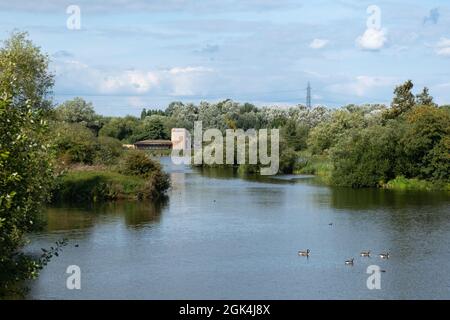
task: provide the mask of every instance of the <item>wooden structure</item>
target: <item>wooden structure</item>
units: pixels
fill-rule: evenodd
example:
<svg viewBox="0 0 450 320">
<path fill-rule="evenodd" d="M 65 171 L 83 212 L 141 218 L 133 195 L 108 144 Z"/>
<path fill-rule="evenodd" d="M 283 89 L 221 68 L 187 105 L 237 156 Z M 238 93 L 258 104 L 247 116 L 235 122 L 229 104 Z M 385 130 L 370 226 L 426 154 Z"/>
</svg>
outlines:
<svg viewBox="0 0 450 320">
<path fill-rule="evenodd" d="M 135 149 L 144 150 L 164 150 L 171 149 L 172 147 L 172 142 L 169 140 L 142 140 L 144 141 L 139 141 L 135 143 L 134 144 Z"/>
</svg>

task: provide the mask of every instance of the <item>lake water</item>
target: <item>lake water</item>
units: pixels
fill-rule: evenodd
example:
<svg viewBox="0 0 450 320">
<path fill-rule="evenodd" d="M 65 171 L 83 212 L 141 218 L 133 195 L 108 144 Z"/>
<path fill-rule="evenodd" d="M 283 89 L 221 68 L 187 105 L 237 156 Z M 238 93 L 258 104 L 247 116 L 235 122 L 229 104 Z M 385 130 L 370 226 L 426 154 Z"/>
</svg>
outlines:
<svg viewBox="0 0 450 320">
<path fill-rule="evenodd" d="M 50 247 L 55 240 L 68 238 L 69 242 L 59 257 L 55 257 L 36 280 L 31 283 L 28 298 L 39 299 L 284 299 L 450 299 L 450 196 L 444 193 L 418 192 L 397 192 L 373 189 L 355 190 L 344 188 L 331 188 L 317 184 L 311 177 L 288 176 L 241 179 L 230 170 L 181 168 L 172 166 L 164 159 L 166 170 L 171 174 L 172 188 L 167 201 L 158 205 L 142 202 L 111 203 L 92 207 L 74 206 L 49 207 L 47 214 L 48 226 L 44 231 L 31 236 L 32 244 L 26 250 L 30 252 L 39 252 L 41 247 Z M 81 290 L 67 290 L 66 285 L 66 267 L 77 264 L 81 269 Z M 368 290 L 366 283 L 369 276 L 366 272 L 369 265 L 378 265 L 387 272 L 381 274 L 381 290 Z M 297 256 L 297 250 L 311 249 L 310 258 Z M 374 254 L 369 259 L 358 256 L 361 250 L 371 250 Z M 387 251 L 392 255 L 388 260 L 381 260 L 377 254 Z M 355 257 L 353 266 L 344 265 L 345 260 Z"/>
</svg>

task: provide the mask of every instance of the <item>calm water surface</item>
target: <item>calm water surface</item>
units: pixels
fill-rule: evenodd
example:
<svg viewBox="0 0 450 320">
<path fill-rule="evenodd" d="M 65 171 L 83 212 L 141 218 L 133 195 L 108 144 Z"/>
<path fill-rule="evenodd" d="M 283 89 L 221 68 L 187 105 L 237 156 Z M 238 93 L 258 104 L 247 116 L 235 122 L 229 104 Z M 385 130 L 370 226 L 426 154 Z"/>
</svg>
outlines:
<svg viewBox="0 0 450 320">
<path fill-rule="evenodd" d="M 74 206 L 49 207 L 47 214 L 48 226 L 43 232 L 31 235 L 32 245 L 26 250 L 38 253 L 42 247 L 49 247 L 55 241 L 65 237 L 69 239 L 69 244 L 60 256 L 53 259 L 37 280 L 30 283 L 29 299 L 92 299 L 96 298 L 171 299 L 420 299 L 450 299 L 450 196 L 444 193 L 412 192 L 395 192 L 384 190 L 357 190 L 325 187 L 317 184 L 309 177 L 284 176 L 272 178 L 241 179 L 230 171 L 213 169 L 205 170 L 173 167 L 164 159 L 166 170 L 170 173 L 173 187 L 166 202 L 161 204 L 137 203 L 111 203 L 92 207 Z M 66 267 L 77 264 L 82 269 L 81 290 L 66 290 Z M 381 274 L 381 290 L 367 290 L 368 265 L 378 265 L 387 272 Z M 358 257 L 361 250 L 371 250 L 375 254 L 386 251 L 391 253 L 390 259 L 382 260 L 375 255 L 370 258 Z M 310 259 L 297 256 L 297 250 L 311 249 Z M 344 260 L 355 257 L 355 266 L 345 266 Z"/>
</svg>

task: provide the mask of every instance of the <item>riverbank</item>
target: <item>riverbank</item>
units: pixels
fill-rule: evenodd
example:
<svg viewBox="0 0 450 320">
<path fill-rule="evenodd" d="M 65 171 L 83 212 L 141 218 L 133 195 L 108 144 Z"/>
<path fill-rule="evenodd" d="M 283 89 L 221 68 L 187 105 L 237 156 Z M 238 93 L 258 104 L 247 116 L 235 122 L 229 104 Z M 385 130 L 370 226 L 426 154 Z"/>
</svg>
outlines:
<svg viewBox="0 0 450 320">
<path fill-rule="evenodd" d="M 160 161 L 172 177 L 173 188 L 168 192 L 170 200 L 164 207 L 155 201 L 118 201 L 87 205 L 63 203 L 48 208 L 44 217 L 48 224 L 42 232 L 30 235 L 30 245 L 25 249 L 32 253 L 51 246 L 57 238 L 69 238 L 69 245 L 42 272 L 39 278 L 31 284 L 27 299 L 226 299 L 375 299 L 444 299 L 450 296 L 447 285 L 450 235 L 449 196 L 440 192 L 395 192 L 388 190 L 371 188 L 359 189 L 321 186 L 311 179 L 269 178 L 257 174 L 243 180 L 230 168 L 192 168 L 188 166 L 174 166 L 168 157 Z M 67 290 L 64 279 L 54 275 L 65 275 L 67 266 L 75 263 L 82 268 L 82 290 Z M 366 268 L 374 263 L 387 272 L 382 274 L 382 290 L 368 290 L 366 286 Z M 298 256 L 297 252 L 309 247 L 312 252 L 310 259 Z M 377 254 L 388 250 L 392 255 L 391 259 L 380 259 Z M 375 254 L 370 258 L 358 256 L 362 250 L 370 250 Z M 355 257 L 354 267 L 346 266 L 344 261 Z M 405 270 L 422 270 L 405 274 Z"/>
<path fill-rule="evenodd" d="M 55 186 L 52 193 L 52 202 L 94 202 L 111 201 L 124 199 L 135 200 L 141 200 L 148 199 L 155 200 L 164 196 L 170 185 L 170 181 L 168 176 L 162 169 L 159 163 L 141 152 L 137 151 L 128 151 L 122 162 L 116 166 L 95 166 L 79 165 L 70 167 L 63 172 L 56 180 Z"/>
<path fill-rule="evenodd" d="M 293 174 L 303 175 L 308 174 L 313 175 L 322 183 L 329 186 L 336 186 L 336 183 L 332 180 L 333 170 L 333 163 L 329 157 L 322 155 L 312 155 L 305 153 L 300 153 L 300 156 L 294 169 Z M 413 178 L 406 178 L 403 176 L 399 176 L 387 182 L 380 182 L 378 186 L 380 188 L 394 190 L 431 191 L 450 191 L 450 183 L 439 181 L 435 182 Z"/>
<path fill-rule="evenodd" d="M 78 202 L 91 202 L 106 201 L 122 199 L 139 199 L 145 184 L 145 180 L 139 177 L 129 176 L 114 172 L 93 169 L 84 171 L 76 170 L 70 171 L 59 177 L 53 193 L 53 202 L 61 201 Z"/>
</svg>

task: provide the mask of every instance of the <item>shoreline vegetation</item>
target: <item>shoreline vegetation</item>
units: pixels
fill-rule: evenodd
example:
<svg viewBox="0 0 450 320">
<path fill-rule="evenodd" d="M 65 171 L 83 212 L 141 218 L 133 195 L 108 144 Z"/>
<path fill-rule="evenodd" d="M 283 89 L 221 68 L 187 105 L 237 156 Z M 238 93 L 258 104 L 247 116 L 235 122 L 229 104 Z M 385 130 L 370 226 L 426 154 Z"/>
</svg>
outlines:
<svg viewBox="0 0 450 320">
<path fill-rule="evenodd" d="M 202 102 L 198 104 L 173 102 L 164 110 L 142 110 L 141 116 L 110 117 L 97 114 L 92 104 L 79 97 L 56 105 L 52 100 L 54 76 L 49 70 L 49 57 L 30 41 L 26 33 L 14 32 L 0 47 L 0 211 L 0 297 L 15 290 L 18 282 L 34 278 L 64 243 L 60 242 L 51 250 L 45 250 L 40 258 L 27 256 L 20 250 L 26 242 L 26 234 L 38 230 L 40 224 L 40 214 L 48 201 L 87 201 L 94 202 L 121 199 L 155 200 L 164 196 L 170 185 L 170 181 L 160 164 L 146 153 L 138 150 L 124 150 L 123 145 L 146 139 L 159 140 L 170 139 L 171 128 L 184 128 L 192 133 L 194 121 L 202 121 L 204 129 L 214 128 L 224 132 L 228 129 L 280 129 L 280 160 L 279 173 L 314 174 L 327 184 L 357 188 L 377 187 L 381 188 L 429 190 L 433 189 L 450 190 L 450 105 L 436 105 L 426 87 L 415 96 L 412 91 L 413 83 L 409 80 L 395 88 L 391 106 L 378 104 L 348 105 L 338 108 L 296 106 L 288 107 L 257 107 L 250 103 L 238 103 L 229 99 L 215 103 Z M 240 173 L 258 173 L 260 165 L 240 165 Z"/>
</svg>

